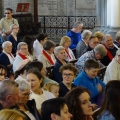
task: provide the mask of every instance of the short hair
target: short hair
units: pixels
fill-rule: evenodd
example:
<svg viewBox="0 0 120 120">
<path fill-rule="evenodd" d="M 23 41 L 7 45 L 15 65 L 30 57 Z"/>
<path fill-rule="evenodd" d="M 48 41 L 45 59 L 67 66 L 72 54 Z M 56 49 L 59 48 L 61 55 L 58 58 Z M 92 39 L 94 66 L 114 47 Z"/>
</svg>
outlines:
<svg viewBox="0 0 120 120">
<path fill-rule="evenodd" d="M 39 61 L 34 61 L 30 62 L 26 67 L 26 70 L 27 72 L 31 69 L 35 68 L 39 70 L 40 71 L 41 71 L 43 67 L 43 63 Z"/>
<path fill-rule="evenodd" d="M 94 33 L 94 36 L 98 38 L 99 39 L 103 39 L 104 35 L 101 31 L 98 31 Z"/>
<path fill-rule="evenodd" d="M 43 46 L 44 50 L 49 50 L 53 47 L 55 47 L 55 43 L 52 41 L 49 40 L 47 41 L 46 42 Z"/>
<path fill-rule="evenodd" d="M 106 40 L 106 37 L 109 36 L 112 38 L 112 35 L 108 34 L 106 34 L 103 38 L 103 44 Z"/>
<path fill-rule="evenodd" d="M 23 42 L 19 42 L 21 43 L 18 43 L 17 48 L 17 50 L 20 50 L 21 46 L 25 45 L 28 46 L 27 43 Z"/>
<path fill-rule="evenodd" d="M 18 84 L 15 82 L 8 79 L 6 80 L 4 80 L 0 82 L 0 99 L 1 101 L 5 101 L 6 100 L 6 96 L 9 94 L 13 94 L 16 87 L 18 87 Z"/>
<path fill-rule="evenodd" d="M 76 67 L 70 63 L 63 65 L 60 67 L 60 70 L 61 74 L 62 74 L 64 70 L 69 70 L 73 72 L 75 76 L 77 74 L 77 70 L 78 71 Z"/>
<path fill-rule="evenodd" d="M 26 81 L 22 79 L 18 79 L 14 81 L 19 85 L 18 87 L 19 91 L 24 91 L 29 89 L 30 91 L 30 86 L 29 82 Z"/>
<path fill-rule="evenodd" d="M 51 114 L 54 113 L 59 116 L 62 114 L 60 113 L 62 108 L 63 108 L 66 103 L 64 98 L 52 98 L 54 99 L 50 99 L 43 102 L 41 108 L 41 116 L 43 120 L 53 120 L 51 118 Z"/>
<path fill-rule="evenodd" d="M 0 74 L 2 74 L 3 69 L 5 72 L 5 76 L 7 76 L 7 68 L 4 66 L 0 64 L 0 68 L 1 72 Z"/>
<path fill-rule="evenodd" d="M 97 44 L 99 45 L 95 46 L 94 51 L 96 53 L 98 53 L 102 56 L 106 56 L 107 55 L 107 51 L 105 47 L 106 46 L 101 45 L 103 44 Z"/>
<path fill-rule="evenodd" d="M 66 49 L 62 46 L 58 46 L 54 48 L 54 54 L 56 55 L 61 51 L 59 50 L 64 50 Z"/>
<path fill-rule="evenodd" d="M 120 48 L 116 51 L 116 55 L 120 54 Z"/>
<path fill-rule="evenodd" d="M 115 36 L 115 37 L 117 41 L 120 40 L 120 31 L 118 31 Z"/>
<path fill-rule="evenodd" d="M 98 38 L 95 36 L 91 36 L 90 39 L 90 41 L 95 38 Z"/>
<path fill-rule="evenodd" d="M 38 34 L 36 38 L 39 42 L 44 40 L 47 36 L 46 34 L 42 33 L 40 34 Z"/>
<path fill-rule="evenodd" d="M 108 82 L 105 88 L 104 92 L 103 101 L 101 107 L 99 111 L 99 117 L 97 118 L 102 117 L 100 116 L 104 113 L 102 112 L 107 109 L 109 112 L 110 113 L 114 116 L 115 120 L 119 120 L 120 116 L 119 118 L 120 114 L 120 111 L 119 113 L 120 109 L 120 103 L 119 105 L 120 101 L 120 93 L 119 95 L 120 91 L 120 81 L 118 80 L 112 80 Z"/>
<path fill-rule="evenodd" d="M 10 10 L 12 14 L 13 10 L 11 8 L 7 8 L 4 10 Z"/>
<path fill-rule="evenodd" d="M 77 28 L 80 24 L 80 26 L 83 26 L 83 23 L 79 21 L 78 21 L 74 23 L 73 28 Z"/>
<path fill-rule="evenodd" d="M 85 39 L 86 39 L 92 35 L 92 32 L 89 30 L 84 30 L 82 33 L 82 38 Z"/>
<path fill-rule="evenodd" d="M 80 120 L 78 119 L 85 120 L 86 118 L 86 117 L 83 113 L 83 109 L 81 108 L 81 104 L 82 104 L 79 99 L 80 95 L 85 92 L 87 92 L 89 95 L 88 89 L 87 88 L 79 87 L 75 87 L 75 88 L 71 90 L 66 94 L 64 98 L 65 98 L 67 104 L 69 109 L 69 112 L 73 115 L 72 119 L 75 120 Z"/>
<path fill-rule="evenodd" d="M 0 120 L 16 120 L 21 117 L 22 117 L 23 120 L 26 120 L 26 117 L 21 113 L 17 110 L 13 109 L 4 109 L 0 111 Z"/>
<path fill-rule="evenodd" d="M 13 27 L 18 25 L 14 24 L 11 24 L 13 25 L 10 25 L 10 30 L 13 30 Z"/>
<path fill-rule="evenodd" d="M 96 60 L 92 59 L 88 59 L 84 64 L 84 69 L 99 68 L 100 67 L 98 62 Z"/>
<path fill-rule="evenodd" d="M 4 48 L 7 44 L 11 44 L 11 45 L 13 44 L 9 41 L 6 41 L 2 43 L 2 48 Z"/>
<path fill-rule="evenodd" d="M 67 36 L 63 36 L 60 41 L 60 46 L 64 46 L 65 43 L 72 40 L 71 39 L 71 38 Z"/>
</svg>

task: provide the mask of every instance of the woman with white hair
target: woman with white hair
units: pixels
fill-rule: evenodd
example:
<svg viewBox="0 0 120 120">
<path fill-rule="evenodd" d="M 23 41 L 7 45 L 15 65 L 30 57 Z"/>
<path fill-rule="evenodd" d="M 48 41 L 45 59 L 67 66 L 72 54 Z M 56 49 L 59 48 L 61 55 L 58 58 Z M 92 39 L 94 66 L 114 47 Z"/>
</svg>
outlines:
<svg viewBox="0 0 120 120">
<path fill-rule="evenodd" d="M 34 99 L 30 100 L 29 101 L 30 90 L 30 86 L 29 82 L 26 81 L 22 79 L 19 79 L 15 81 L 19 86 L 18 85 L 19 93 L 19 98 L 17 104 L 17 109 L 26 116 L 27 120 L 40 120 L 40 116 L 37 109 L 36 108 L 36 104 Z"/>
<path fill-rule="evenodd" d="M 65 48 L 62 46 L 57 46 L 59 47 L 55 47 L 54 51 L 55 57 L 56 55 L 56 60 L 55 64 L 53 68 L 53 72 L 52 70 L 53 74 L 53 78 L 56 82 L 60 83 L 62 80 L 62 76 L 60 72 L 59 73 L 59 69 L 63 64 L 64 66 L 67 62 L 66 61 L 66 55 Z"/>
<path fill-rule="evenodd" d="M 11 33 L 7 38 L 7 40 L 11 42 L 12 44 L 12 53 L 15 57 L 16 56 L 17 46 L 20 41 L 19 37 L 17 36 L 19 29 L 19 28 L 16 24 L 12 24 L 10 27 L 10 29 L 12 32 Z"/>
</svg>

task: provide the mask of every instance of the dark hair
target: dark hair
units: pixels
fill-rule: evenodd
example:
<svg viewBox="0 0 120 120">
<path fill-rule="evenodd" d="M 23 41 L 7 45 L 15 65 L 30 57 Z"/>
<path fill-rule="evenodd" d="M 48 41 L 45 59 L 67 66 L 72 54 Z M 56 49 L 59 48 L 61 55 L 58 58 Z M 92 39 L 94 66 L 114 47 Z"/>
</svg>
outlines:
<svg viewBox="0 0 120 120">
<path fill-rule="evenodd" d="M 34 61 L 30 62 L 26 67 L 26 70 L 27 72 L 31 69 L 35 68 L 39 70 L 40 71 L 41 71 L 43 67 L 43 63 L 39 61 Z"/>
<path fill-rule="evenodd" d="M 96 38 L 98 37 L 95 36 L 91 36 L 90 39 L 91 42 L 91 39 Z"/>
<path fill-rule="evenodd" d="M 2 72 L 4 69 L 5 73 L 5 76 L 7 76 L 7 68 L 4 66 L 0 64 L 0 68 Z M 1 73 L 0 72 L 0 74 L 1 74 Z"/>
<path fill-rule="evenodd" d="M 49 40 L 47 41 L 46 42 L 43 46 L 44 50 L 49 50 L 53 47 L 55 47 L 55 43 L 52 41 Z"/>
<path fill-rule="evenodd" d="M 112 80 L 108 82 L 104 91 L 104 95 L 102 104 L 100 110 L 99 114 L 100 114 L 99 118 L 101 115 L 104 111 L 104 110 L 108 110 L 110 113 L 111 114 L 114 116 L 115 120 L 120 120 L 120 81 L 118 80 Z"/>
<path fill-rule="evenodd" d="M 47 36 L 46 34 L 42 33 L 40 34 L 38 34 L 36 38 L 39 42 L 44 40 Z"/>
<path fill-rule="evenodd" d="M 23 42 L 25 42 L 28 46 L 28 50 L 31 55 L 33 55 L 33 42 L 34 40 L 28 35 L 27 35 L 23 38 Z"/>
<path fill-rule="evenodd" d="M 11 12 L 11 14 L 13 10 L 11 8 L 7 8 L 4 10 L 10 10 Z"/>
<path fill-rule="evenodd" d="M 60 70 L 61 74 L 62 74 L 64 70 L 69 70 L 73 72 L 75 76 L 77 73 L 77 68 L 73 65 L 70 63 L 67 64 L 63 65 L 60 67 Z"/>
<path fill-rule="evenodd" d="M 85 63 L 84 66 L 84 70 L 85 68 L 88 69 L 95 68 L 99 68 L 99 64 L 96 60 L 92 59 L 88 59 Z"/>
<path fill-rule="evenodd" d="M 43 120 L 51 120 L 51 114 L 54 113 L 55 113 L 55 114 L 60 116 L 61 115 L 60 112 L 62 108 L 63 108 L 66 103 L 64 98 L 52 98 L 54 99 L 50 99 L 43 102 L 41 108 L 41 115 Z"/>
<path fill-rule="evenodd" d="M 64 98 L 66 99 L 66 102 L 68 106 L 69 110 L 69 112 L 73 115 L 72 120 L 81 120 L 79 119 L 83 120 L 86 120 L 86 117 L 83 113 L 83 111 L 80 105 L 80 102 L 79 97 L 82 93 L 87 92 L 89 94 L 88 90 L 85 88 L 81 87 L 77 87 L 73 89 L 66 94 Z"/>
</svg>

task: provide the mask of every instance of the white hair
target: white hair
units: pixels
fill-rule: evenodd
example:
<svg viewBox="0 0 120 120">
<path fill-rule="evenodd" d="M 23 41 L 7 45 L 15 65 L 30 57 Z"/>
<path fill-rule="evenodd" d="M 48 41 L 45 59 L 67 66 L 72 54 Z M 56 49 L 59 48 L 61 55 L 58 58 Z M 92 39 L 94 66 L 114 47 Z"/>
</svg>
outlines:
<svg viewBox="0 0 120 120">
<path fill-rule="evenodd" d="M 82 33 L 82 37 L 83 39 L 87 39 L 88 37 L 92 35 L 92 32 L 89 30 L 84 30 Z"/>
<path fill-rule="evenodd" d="M 57 46 L 56 48 L 55 46 L 54 53 L 56 56 L 58 54 L 60 50 L 64 50 L 65 48 L 62 46 Z"/>
<path fill-rule="evenodd" d="M 18 42 L 17 49 L 18 50 L 20 50 L 21 46 L 24 45 L 28 46 L 26 42 L 20 42 L 19 44 Z"/>
<path fill-rule="evenodd" d="M 12 45 L 13 44 L 9 41 L 5 41 L 2 45 L 2 49 L 3 48 L 8 44 Z"/>
</svg>

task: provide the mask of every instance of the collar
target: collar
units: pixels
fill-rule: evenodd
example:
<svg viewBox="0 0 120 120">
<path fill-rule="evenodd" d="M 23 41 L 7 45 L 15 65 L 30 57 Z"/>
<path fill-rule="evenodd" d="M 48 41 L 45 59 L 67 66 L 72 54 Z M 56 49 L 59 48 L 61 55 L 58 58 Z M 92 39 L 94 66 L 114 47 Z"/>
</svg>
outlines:
<svg viewBox="0 0 120 120">
<path fill-rule="evenodd" d="M 89 45 L 82 39 L 82 40 L 85 44 L 87 46 Z"/>
<path fill-rule="evenodd" d="M 7 18 L 5 17 L 3 18 L 7 21 L 11 21 L 10 22 L 14 20 L 13 17 L 11 20 L 7 20 Z"/>
</svg>

